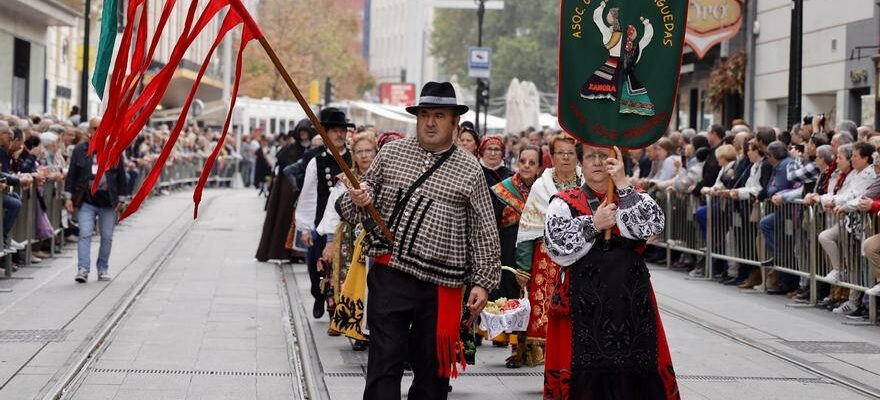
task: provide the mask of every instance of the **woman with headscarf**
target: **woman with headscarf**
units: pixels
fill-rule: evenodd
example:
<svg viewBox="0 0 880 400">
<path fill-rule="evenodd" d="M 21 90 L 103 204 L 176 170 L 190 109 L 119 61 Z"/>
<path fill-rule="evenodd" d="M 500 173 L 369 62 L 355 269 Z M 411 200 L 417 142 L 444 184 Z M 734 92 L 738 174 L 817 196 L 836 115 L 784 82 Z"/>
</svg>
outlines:
<svg viewBox="0 0 880 400">
<path fill-rule="evenodd" d="M 636 192 L 625 175 L 620 152 L 602 148 L 586 146 L 580 160 L 586 184 L 553 195 L 546 214 L 545 239 L 548 253 L 559 270 L 555 278 L 547 330 L 544 400 L 602 399 L 679 400 L 680 396 L 670 354 L 651 285 L 649 272 L 642 255 L 647 240 L 661 233 L 665 223 L 664 211 L 650 196 Z M 612 186 L 616 193 L 608 193 Z"/>
<path fill-rule="evenodd" d="M 266 212 L 261 239 L 256 254 L 257 260 L 263 262 L 270 260 L 290 260 L 292 255 L 287 245 L 289 233 L 292 224 L 297 193 L 290 181 L 281 176 L 284 169 L 300 160 L 307 149 L 302 143 L 310 143 L 310 140 L 316 133 L 309 119 L 303 119 L 287 134 L 287 142 L 278 152 L 276 156 L 275 176 L 266 205 Z"/>
<path fill-rule="evenodd" d="M 328 311 L 331 315 L 328 333 L 332 335 L 342 334 L 352 340 L 352 350 L 362 351 L 367 348 L 369 331 L 366 325 L 366 291 L 367 261 L 362 244 L 365 234 L 361 225 L 353 226 L 341 220 L 335 208 L 336 199 L 348 190 L 350 184 L 344 174 L 340 174 L 335 185 L 332 189 L 323 218 L 317 228 L 319 234 L 328 235 L 328 242 L 333 244 L 326 246 L 323 258 L 331 262 L 321 264 L 332 268 L 324 273 L 329 279 L 323 284 L 328 291 Z M 355 136 L 351 144 L 354 163 L 352 171 L 359 176 L 366 172 L 381 147 L 394 140 L 403 139 L 405 135 L 392 131 L 381 134 L 377 140 L 372 132 L 368 131 Z"/>
<path fill-rule="evenodd" d="M 554 167 L 545 170 L 532 186 L 528 196 L 521 216 L 516 239 L 516 267 L 520 275 L 529 277 L 527 284 L 529 301 L 531 309 L 525 346 L 520 350 L 525 354 L 532 355 L 528 359 L 520 360 L 524 365 L 533 366 L 541 362 L 543 355 L 541 349 L 547 336 L 547 313 L 559 269 L 547 253 L 544 241 L 544 220 L 551 197 L 559 192 L 580 186 L 583 178 L 578 163 L 582 149 L 577 144 L 574 138 L 563 133 L 555 136 L 550 140 L 549 145 Z M 518 343 L 519 350 L 523 343 Z"/>
<path fill-rule="evenodd" d="M 478 157 L 478 146 L 480 142 L 480 138 L 474 126 L 471 122 L 467 121 L 460 124 L 459 132 L 456 141 L 459 147 L 471 154 Z"/>
<path fill-rule="evenodd" d="M 518 170 L 516 174 L 491 187 L 496 214 L 498 220 L 501 248 L 501 260 L 502 266 L 513 268 L 516 266 L 516 242 L 520 219 L 532 186 L 535 182 L 541 170 L 541 148 L 530 145 L 523 145 L 517 155 Z M 522 289 L 528 282 L 526 275 L 518 275 L 506 269 L 502 271 L 501 283 L 498 289 L 490 294 L 490 300 L 494 301 L 499 298 L 516 299 L 521 297 Z M 523 365 L 521 352 L 517 352 L 520 336 L 525 342 L 525 335 L 518 335 L 516 342 L 514 354 L 506 360 L 506 367 L 511 368 L 517 368 Z"/>
<path fill-rule="evenodd" d="M 505 145 L 501 136 L 493 135 L 482 137 L 478 150 L 481 165 L 489 188 L 491 188 L 502 181 L 514 175 L 512 171 L 504 165 L 504 158 Z"/>
<path fill-rule="evenodd" d="M 514 175 L 512 171 L 504 165 L 504 160 L 505 144 L 503 138 L 497 135 L 490 135 L 482 137 L 478 150 L 478 154 L 480 158 L 480 162 L 488 187 L 491 193 L 493 187 Z M 500 222 L 501 209 L 505 208 L 498 198 L 493 198 L 493 205 L 496 215 L 496 220 Z M 503 334 L 495 338 L 490 338 L 496 346 L 507 346 L 507 336 Z M 490 293 L 490 300 L 496 300 L 501 297 L 506 297 L 511 298 L 506 295 L 502 295 L 497 291 Z M 499 230 L 502 228 L 499 222 Z"/>
</svg>

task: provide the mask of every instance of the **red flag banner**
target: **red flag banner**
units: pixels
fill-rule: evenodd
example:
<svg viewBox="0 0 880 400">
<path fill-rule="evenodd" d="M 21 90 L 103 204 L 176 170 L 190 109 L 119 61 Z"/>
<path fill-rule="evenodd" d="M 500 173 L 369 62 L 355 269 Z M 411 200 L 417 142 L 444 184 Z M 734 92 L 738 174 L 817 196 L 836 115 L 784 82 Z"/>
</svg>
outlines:
<svg viewBox="0 0 880 400">
<path fill-rule="evenodd" d="M 106 96 L 107 107 L 101 123 L 91 140 L 89 148 L 90 154 L 96 153 L 98 168 L 93 191 L 97 189 L 97 184 L 106 171 L 118 163 L 125 149 L 131 145 L 157 107 L 169 85 L 174 72 L 183 59 L 185 53 L 213 19 L 226 7 L 227 14 L 203 62 L 198 74 L 167 141 L 144 182 L 120 218 L 123 219 L 135 212 L 154 187 L 175 144 L 185 124 L 189 108 L 214 52 L 228 33 L 240 25 L 242 26 L 242 38 L 237 57 L 235 74 L 233 79 L 232 98 L 220 140 L 207 160 L 194 193 L 194 217 L 197 216 L 202 191 L 212 168 L 227 135 L 240 81 L 243 51 L 250 41 L 262 38 L 262 32 L 239 0 L 209 0 L 202 11 L 197 14 L 199 1 L 191 0 L 181 34 L 176 40 L 169 60 L 140 93 L 136 94 L 137 84 L 144 75 L 177 0 L 166 0 L 150 45 L 147 50 L 147 0 L 129 0 L 126 15 L 126 22 L 120 47 L 110 79 L 109 91 Z M 134 28 L 138 27 L 136 37 L 132 39 Z M 131 57 L 129 49 L 134 46 Z"/>
</svg>

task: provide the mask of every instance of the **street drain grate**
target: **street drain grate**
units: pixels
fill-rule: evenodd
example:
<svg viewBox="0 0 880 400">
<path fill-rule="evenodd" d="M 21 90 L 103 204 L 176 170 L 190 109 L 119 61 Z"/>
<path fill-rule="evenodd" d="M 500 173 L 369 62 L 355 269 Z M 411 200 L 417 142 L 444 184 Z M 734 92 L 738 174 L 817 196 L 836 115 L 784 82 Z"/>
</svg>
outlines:
<svg viewBox="0 0 880 400">
<path fill-rule="evenodd" d="M 458 375 L 460 376 L 483 377 L 543 377 L 545 373 L 539 372 L 476 372 L 478 373 L 470 372 L 463 372 Z M 322 374 L 326 377 L 337 378 L 358 378 L 365 377 L 365 372 L 329 372 Z M 408 371 L 404 371 L 404 376 L 412 376 L 412 372 Z"/>
<path fill-rule="evenodd" d="M 733 383 L 751 381 L 776 382 L 791 382 L 805 384 L 831 384 L 833 383 L 821 378 L 798 378 L 776 377 L 754 377 L 732 376 L 715 376 L 693 375 L 678 375 L 676 380 L 683 381 L 689 381 L 712 382 Z M 464 372 L 459 375 L 465 377 L 539 377 L 545 376 L 542 372 L 492 372 L 472 373 Z M 365 378 L 364 372 L 329 372 L 324 374 L 324 377 L 331 378 Z M 406 371 L 403 376 L 412 376 L 412 372 Z"/>
<path fill-rule="evenodd" d="M 159 375 L 192 375 L 215 376 L 233 376 L 256 377 L 290 377 L 293 375 L 288 372 L 257 372 L 235 371 L 216 371 L 194 370 L 155 369 L 129 369 L 107 368 L 94 368 L 89 371 L 95 373 L 119 373 L 136 374 Z"/>
<path fill-rule="evenodd" d="M 0 330 L 0 342 L 36 342 L 40 343 L 49 342 L 64 342 L 71 331 L 69 330 Z"/>
<path fill-rule="evenodd" d="M 722 376 L 685 375 L 678 375 L 676 378 L 681 381 L 692 381 L 715 382 L 734 382 L 753 381 L 776 382 L 791 382 L 809 384 L 831 384 L 833 383 L 822 378 L 801 378 L 779 377 L 762 377 Z"/>
<path fill-rule="evenodd" d="M 880 346 L 865 342 L 843 342 L 821 341 L 781 341 L 781 343 L 804 353 L 823 354 L 829 353 L 832 354 L 880 354 Z"/>
</svg>

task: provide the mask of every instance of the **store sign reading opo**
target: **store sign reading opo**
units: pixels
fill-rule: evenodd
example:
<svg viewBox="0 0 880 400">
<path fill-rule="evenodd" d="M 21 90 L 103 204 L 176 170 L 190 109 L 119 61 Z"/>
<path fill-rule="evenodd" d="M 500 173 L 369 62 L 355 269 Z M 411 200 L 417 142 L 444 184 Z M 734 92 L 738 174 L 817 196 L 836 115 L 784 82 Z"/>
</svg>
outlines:
<svg viewBox="0 0 880 400">
<path fill-rule="evenodd" d="M 701 59 L 715 45 L 734 36 L 740 29 L 743 17 L 743 8 L 741 0 L 690 0 L 688 13 L 687 30 L 685 41 Z"/>
</svg>

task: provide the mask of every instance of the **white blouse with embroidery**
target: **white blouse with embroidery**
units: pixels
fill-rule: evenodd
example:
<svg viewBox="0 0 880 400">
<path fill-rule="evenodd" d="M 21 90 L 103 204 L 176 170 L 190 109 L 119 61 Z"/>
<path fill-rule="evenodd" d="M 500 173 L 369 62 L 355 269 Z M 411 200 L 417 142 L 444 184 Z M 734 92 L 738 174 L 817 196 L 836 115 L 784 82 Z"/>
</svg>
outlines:
<svg viewBox="0 0 880 400">
<path fill-rule="evenodd" d="M 581 216 L 573 217 L 569 205 L 562 199 L 555 197 L 551 200 L 545 219 L 545 244 L 550 258 L 556 263 L 562 266 L 570 266 L 589 252 L 600 232 L 593 226 L 593 216 Z M 642 193 L 636 193 L 631 187 L 617 191 L 620 199 L 616 220 L 622 237 L 634 240 L 646 240 L 661 233 L 664 229 L 665 217 L 662 209 L 649 195 Z"/>
</svg>

